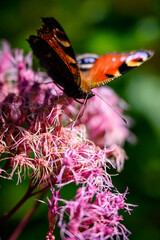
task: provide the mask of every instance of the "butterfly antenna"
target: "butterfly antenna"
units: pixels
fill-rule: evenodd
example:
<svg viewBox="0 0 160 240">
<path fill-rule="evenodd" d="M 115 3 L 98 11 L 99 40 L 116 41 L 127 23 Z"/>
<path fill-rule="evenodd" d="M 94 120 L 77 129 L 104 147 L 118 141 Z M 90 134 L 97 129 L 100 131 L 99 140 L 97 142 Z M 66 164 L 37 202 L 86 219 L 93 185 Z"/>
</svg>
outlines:
<svg viewBox="0 0 160 240">
<path fill-rule="evenodd" d="M 124 122 L 125 124 L 129 124 L 128 123 L 126 119 L 122 117 L 123 116 L 119 114 L 109 103 L 104 100 L 101 96 L 94 92 L 95 96 L 96 95 L 104 102 L 118 115 Z"/>
<path fill-rule="evenodd" d="M 85 109 L 87 105 L 88 93 L 87 94 L 87 95 L 83 104 L 77 115 L 71 128 L 71 131 L 75 125 L 77 120 L 78 120 L 80 116 L 82 117 Z"/>
</svg>

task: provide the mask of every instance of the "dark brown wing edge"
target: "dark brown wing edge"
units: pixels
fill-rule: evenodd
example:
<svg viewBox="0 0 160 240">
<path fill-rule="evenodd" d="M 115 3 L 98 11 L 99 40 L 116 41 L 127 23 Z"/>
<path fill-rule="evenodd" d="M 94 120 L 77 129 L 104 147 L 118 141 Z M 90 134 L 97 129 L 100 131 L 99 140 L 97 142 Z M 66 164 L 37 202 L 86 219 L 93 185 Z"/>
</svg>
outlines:
<svg viewBox="0 0 160 240">
<path fill-rule="evenodd" d="M 75 66 L 72 62 L 71 65 L 74 69 L 75 68 L 76 75 L 74 75 L 67 65 L 53 47 L 50 46 L 45 40 L 38 36 L 31 35 L 28 40 L 29 43 L 35 55 L 40 61 L 41 66 L 42 66 L 47 69 L 48 74 L 54 81 L 54 82 L 58 84 L 64 88 L 64 92 L 69 96 L 75 95 L 75 92 L 79 89 L 80 85 L 80 75 L 77 60 Z M 44 30 L 48 27 L 50 32 L 53 28 L 57 28 L 61 30 L 59 31 L 64 31 L 63 29 L 57 21 L 53 18 L 43 18 L 43 20 L 44 24 L 42 28 L 37 31 L 41 31 Z M 75 58 L 75 55 L 71 46 L 67 47 L 61 46 L 62 50 L 66 54 L 70 56 L 71 58 Z M 65 33 L 62 35 L 65 36 L 65 40 L 69 41 Z"/>
</svg>

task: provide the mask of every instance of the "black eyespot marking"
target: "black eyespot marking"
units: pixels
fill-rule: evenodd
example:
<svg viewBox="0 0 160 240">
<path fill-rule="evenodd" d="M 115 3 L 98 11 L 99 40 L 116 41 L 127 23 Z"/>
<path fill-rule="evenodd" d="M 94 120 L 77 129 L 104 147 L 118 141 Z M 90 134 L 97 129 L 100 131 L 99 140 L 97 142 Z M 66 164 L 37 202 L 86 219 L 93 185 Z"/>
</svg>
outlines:
<svg viewBox="0 0 160 240">
<path fill-rule="evenodd" d="M 136 67 L 137 66 L 133 67 L 129 66 L 124 62 L 119 68 L 120 75 L 121 74 L 122 74 L 126 73 L 132 69 Z"/>
<path fill-rule="evenodd" d="M 89 57 L 85 57 L 83 58 L 79 60 L 78 59 L 78 63 L 79 65 L 84 64 L 91 64 L 96 63 L 94 62 L 98 59 L 97 58 Z"/>
<path fill-rule="evenodd" d="M 143 62 L 143 61 L 142 57 L 141 59 L 137 60 L 137 62 Z"/>
</svg>

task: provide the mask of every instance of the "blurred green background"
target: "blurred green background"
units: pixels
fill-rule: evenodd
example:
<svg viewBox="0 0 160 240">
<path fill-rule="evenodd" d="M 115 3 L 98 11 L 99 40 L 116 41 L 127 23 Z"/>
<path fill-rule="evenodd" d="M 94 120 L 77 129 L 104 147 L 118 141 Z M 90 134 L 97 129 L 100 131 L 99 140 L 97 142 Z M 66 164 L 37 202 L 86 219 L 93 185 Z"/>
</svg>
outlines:
<svg viewBox="0 0 160 240">
<path fill-rule="evenodd" d="M 73 0 L 29 0 L 25 1 L 21 0 L 10 0 L 1 2 L 0 11 L 0 39 L 7 39 L 13 48 L 23 48 L 26 53 L 31 49 L 26 41 L 30 34 L 35 34 L 35 29 L 41 26 L 41 17 L 53 16 L 60 22 L 66 31 L 76 53 L 91 52 L 101 54 L 113 51 L 124 51 L 140 49 L 155 49 L 155 56 L 149 61 L 139 68 L 135 69 L 123 77 L 109 84 L 117 93 L 129 103 L 130 109 L 128 114 L 136 120 L 132 130 L 137 137 L 137 145 L 126 144 L 125 147 L 129 158 L 122 173 L 113 179 L 115 185 L 122 193 L 128 185 L 129 187 L 130 195 L 128 195 L 128 202 L 139 205 L 139 207 L 135 208 L 131 216 L 125 213 L 125 225 L 132 233 L 129 239 L 138 240 L 160 239 L 160 142 L 160 36 L 160 0 L 135 0 L 131 1 L 125 0 L 83 0 L 79 1 Z M 15 181 L 3 181 L 2 179 L 0 193 L 0 212 L 6 211 L 12 207 L 25 192 L 27 187 L 25 182 L 17 186 Z M 46 215 L 47 211 L 46 205 L 42 204 L 31 222 L 27 225 L 19 239 L 44 239 L 48 228 Z M 22 215 L 30 205 L 30 200 L 26 205 L 8 222 L 1 232 L 2 239 L 8 239 L 8 237 L 20 220 Z"/>
</svg>

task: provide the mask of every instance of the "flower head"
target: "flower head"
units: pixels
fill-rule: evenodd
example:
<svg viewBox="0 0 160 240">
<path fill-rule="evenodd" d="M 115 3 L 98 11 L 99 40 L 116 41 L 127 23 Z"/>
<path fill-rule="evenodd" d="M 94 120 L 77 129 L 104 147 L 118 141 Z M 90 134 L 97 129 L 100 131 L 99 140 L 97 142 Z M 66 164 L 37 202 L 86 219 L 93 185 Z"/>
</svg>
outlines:
<svg viewBox="0 0 160 240">
<path fill-rule="evenodd" d="M 131 142 L 135 142 L 135 137 L 130 131 L 128 127 L 131 123 L 131 119 L 126 116 L 123 118 L 127 119 L 128 124 L 125 123 L 121 117 L 125 113 L 123 113 L 128 107 L 127 103 L 116 95 L 116 93 L 109 87 L 100 87 L 93 90 L 95 96 L 89 99 L 86 106 L 83 114 L 81 118 L 77 120 L 78 125 L 80 123 L 85 124 L 87 131 L 87 135 L 90 140 L 101 147 L 108 146 L 112 146 L 110 145 L 115 144 L 123 146 L 125 141 L 127 140 Z M 78 103 L 72 102 L 72 108 L 71 105 L 69 111 L 75 114 L 75 109 L 79 109 L 82 107 Z M 77 115 L 77 110 L 76 113 Z"/>
<path fill-rule="evenodd" d="M 121 194 L 116 191 L 112 183 L 111 178 L 108 172 L 108 168 L 116 168 L 119 172 L 122 168 L 126 155 L 123 149 L 116 144 L 122 145 L 130 134 L 120 117 L 115 114 L 113 110 L 106 109 L 106 103 L 96 97 L 90 99 L 82 117 L 74 122 L 71 129 L 69 123 L 73 124 L 72 114 L 72 110 L 76 116 L 79 107 L 76 102 L 66 98 L 61 98 L 63 93 L 46 74 L 40 71 L 35 72 L 32 68 L 32 60 L 30 52 L 27 56 L 23 56 L 23 51 L 18 49 L 11 51 L 9 45 L 4 42 L 0 51 L 0 152 L 1 158 L 0 162 L 5 162 L 5 166 L 0 169 L 0 176 L 6 178 L 10 179 L 17 174 L 17 183 L 21 182 L 25 177 L 30 178 L 31 186 L 38 187 L 42 190 L 52 186 L 52 193 L 51 200 L 48 199 L 48 214 L 49 230 L 45 239 L 56 239 L 52 234 L 58 218 L 61 231 L 62 238 L 66 240 L 112 239 L 121 235 L 125 240 L 130 232 L 120 223 L 123 219 L 119 213 L 119 209 L 129 209 L 129 205 L 125 203 L 125 194 Z M 120 107 L 120 100 L 110 88 L 102 88 L 95 91 L 103 97 L 111 106 L 115 107 L 117 112 L 121 115 L 125 106 L 124 102 Z M 74 199 L 69 201 L 60 198 L 60 191 L 56 192 L 53 188 L 54 185 L 60 190 L 63 186 L 73 182 L 83 186 L 77 192 Z M 64 203 L 63 208 L 58 205 L 59 201 Z M 68 216 L 68 223 L 66 223 L 66 216 Z"/>
<path fill-rule="evenodd" d="M 131 211 L 130 204 L 125 203 L 125 198 L 127 191 L 123 194 L 106 189 L 105 185 L 103 190 L 91 185 L 87 187 L 80 188 L 77 192 L 74 200 L 67 201 L 59 198 L 58 200 L 64 203 L 60 210 L 60 215 L 59 226 L 61 230 L 61 235 L 62 239 L 71 239 L 82 240 L 80 239 L 95 240 L 114 239 L 114 235 L 118 238 L 121 234 L 125 240 L 129 238 L 130 233 L 121 222 L 123 219 L 122 215 L 119 214 L 119 210 L 122 209 L 129 211 Z"/>
<path fill-rule="evenodd" d="M 34 72 L 32 67 L 31 55 L 23 56 L 23 51 L 16 50 L 12 53 L 7 44 L 1 51 L 1 65 L 2 63 L 1 73 L 3 73 L 3 80 L 2 84 L 6 90 L 1 100 L 1 128 L 0 126 L 1 139 L 5 144 L 2 152 L 8 153 L 7 161 L 11 169 L 10 178 L 14 174 L 18 174 L 18 183 L 25 175 L 27 171 L 33 181 L 41 183 L 51 180 L 62 186 L 62 185 L 70 182 L 74 182 L 78 183 L 92 178 L 97 179 L 99 175 L 103 175 L 105 165 L 112 162 L 108 159 L 109 152 L 102 150 L 93 143 L 85 138 L 86 133 L 84 125 L 80 124 L 75 128 L 66 127 L 62 125 L 63 117 L 68 115 L 65 112 L 67 106 L 69 106 L 70 101 L 60 101 L 54 104 L 55 99 L 57 98 L 56 94 L 62 94 L 50 79 L 43 72 Z M 92 121 L 86 116 L 90 112 L 90 107 L 84 115 L 84 119 L 80 120 L 81 122 Z M 47 78 L 50 84 L 44 84 Z"/>
</svg>

